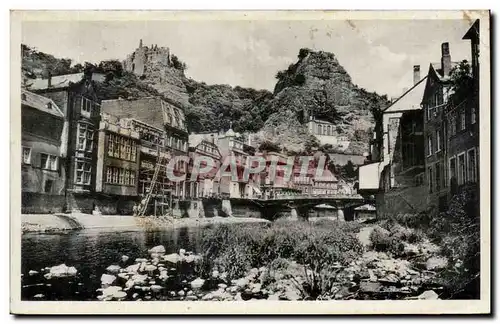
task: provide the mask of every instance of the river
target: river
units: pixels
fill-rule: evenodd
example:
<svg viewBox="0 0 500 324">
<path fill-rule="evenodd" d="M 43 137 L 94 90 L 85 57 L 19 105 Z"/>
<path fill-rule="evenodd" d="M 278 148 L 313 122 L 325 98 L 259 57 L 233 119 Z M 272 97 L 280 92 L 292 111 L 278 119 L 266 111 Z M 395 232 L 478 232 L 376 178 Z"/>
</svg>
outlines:
<svg viewBox="0 0 500 324">
<path fill-rule="evenodd" d="M 156 245 L 164 245 L 167 253 L 178 252 L 180 248 L 195 252 L 199 252 L 204 227 L 177 227 L 177 228 L 159 231 L 129 231 L 83 230 L 70 232 L 63 234 L 39 234 L 31 233 L 22 235 L 22 257 L 21 270 L 23 275 L 22 284 L 22 299 L 31 300 L 38 294 L 44 294 L 44 299 L 53 300 L 96 300 L 97 290 L 100 286 L 100 277 L 109 265 L 119 263 L 123 255 L 129 256 L 131 260 L 148 256 L 147 250 Z M 79 275 L 68 280 L 56 279 L 49 282 L 42 277 L 41 269 L 58 265 L 63 263 L 77 268 Z M 29 275 L 30 270 L 37 270 L 41 274 Z"/>
</svg>

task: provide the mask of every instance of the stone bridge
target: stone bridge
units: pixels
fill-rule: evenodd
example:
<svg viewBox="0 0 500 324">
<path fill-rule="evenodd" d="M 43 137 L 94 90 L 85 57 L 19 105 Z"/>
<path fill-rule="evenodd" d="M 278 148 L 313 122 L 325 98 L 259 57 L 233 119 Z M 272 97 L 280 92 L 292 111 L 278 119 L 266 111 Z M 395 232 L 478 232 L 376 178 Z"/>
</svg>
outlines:
<svg viewBox="0 0 500 324">
<path fill-rule="evenodd" d="M 291 211 L 292 217 L 295 218 L 307 219 L 309 209 L 321 204 L 327 204 L 337 208 L 343 214 L 345 219 L 352 219 L 354 212 L 354 208 L 361 206 L 367 203 L 372 203 L 373 198 L 364 197 L 358 194 L 344 195 L 317 195 L 300 194 L 296 195 L 282 195 L 271 198 L 267 198 L 247 199 L 258 206 L 262 214 L 262 217 L 271 220 L 276 219 L 281 212 L 287 211 Z"/>
</svg>

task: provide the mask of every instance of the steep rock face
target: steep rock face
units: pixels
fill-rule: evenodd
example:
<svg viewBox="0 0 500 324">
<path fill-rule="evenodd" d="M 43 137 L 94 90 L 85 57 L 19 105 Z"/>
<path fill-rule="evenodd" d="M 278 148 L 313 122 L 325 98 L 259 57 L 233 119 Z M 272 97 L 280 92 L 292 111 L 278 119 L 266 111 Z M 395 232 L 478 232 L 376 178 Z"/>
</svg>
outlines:
<svg viewBox="0 0 500 324">
<path fill-rule="evenodd" d="M 374 124 L 373 110 L 378 110 L 389 103 L 386 98 L 359 88 L 351 82 L 351 78 L 332 53 L 322 52 L 315 52 L 305 49 L 301 49 L 298 62 L 289 66 L 287 70 L 278 72 L 276 76 L 278 80 L 274 90 L 273 109 L 280 112 L 284 110 L 294 112 L 299 122 L 305 123 L 311 115 L 318 119 L 329 121 L 337 126 L 333 129 L 338 136 L 347 136 L 353 145 L 346 151 L 350 153 L 360 154 L 368 149 L 370 130 Z M 286 149 L 289 144 L 285 141 L 280 144 Z M 303 142 L 307 142 L 307 138 L 303 138 Z M 271 119 L 269 117 L 266 127 Z"/>
</svg>

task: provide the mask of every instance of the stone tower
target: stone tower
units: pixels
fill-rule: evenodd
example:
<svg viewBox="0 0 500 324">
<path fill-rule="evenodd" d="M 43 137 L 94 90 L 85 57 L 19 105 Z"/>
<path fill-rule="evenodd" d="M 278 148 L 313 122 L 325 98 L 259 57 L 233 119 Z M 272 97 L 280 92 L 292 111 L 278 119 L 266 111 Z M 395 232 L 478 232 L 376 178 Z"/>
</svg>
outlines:
<svg viewBox="0 0 500 324">
<path fill-rule="evenodd" d="M 155 44 L 150 47 L 143 45 L 143 40 L 140 38 L 139 45 L 132 54 L 128 55 L 126 59 L 123 63 L 124 69 L 137 75 L 142 76 L 146 71 L 148 64 L 158 64 L 162 66 L 171 67 L 170 55 L 170 51 L 168 47 L 159 47 Z"/>
</svg>

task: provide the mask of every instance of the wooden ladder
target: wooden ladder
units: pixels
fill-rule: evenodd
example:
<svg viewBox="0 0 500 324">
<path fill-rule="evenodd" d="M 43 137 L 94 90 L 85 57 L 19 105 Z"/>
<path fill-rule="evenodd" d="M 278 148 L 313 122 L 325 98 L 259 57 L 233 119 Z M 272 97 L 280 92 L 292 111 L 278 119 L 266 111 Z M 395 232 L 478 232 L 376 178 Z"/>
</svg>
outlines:
<svg viewBox="0 0 500 324">
<path fill-rule="evenodd" d="M 137 216 L 143 216 L 147 209 L 151 196 L 152 195 L 156 185 L 158 177 L 158 175 L 162 166 L 163 158 L 162 154 L 158 151 L 158 154 L 157 161 L 153 175 L 149 189 L 144 200 L 141 201 L 140 207 Z"/>
</svg>

